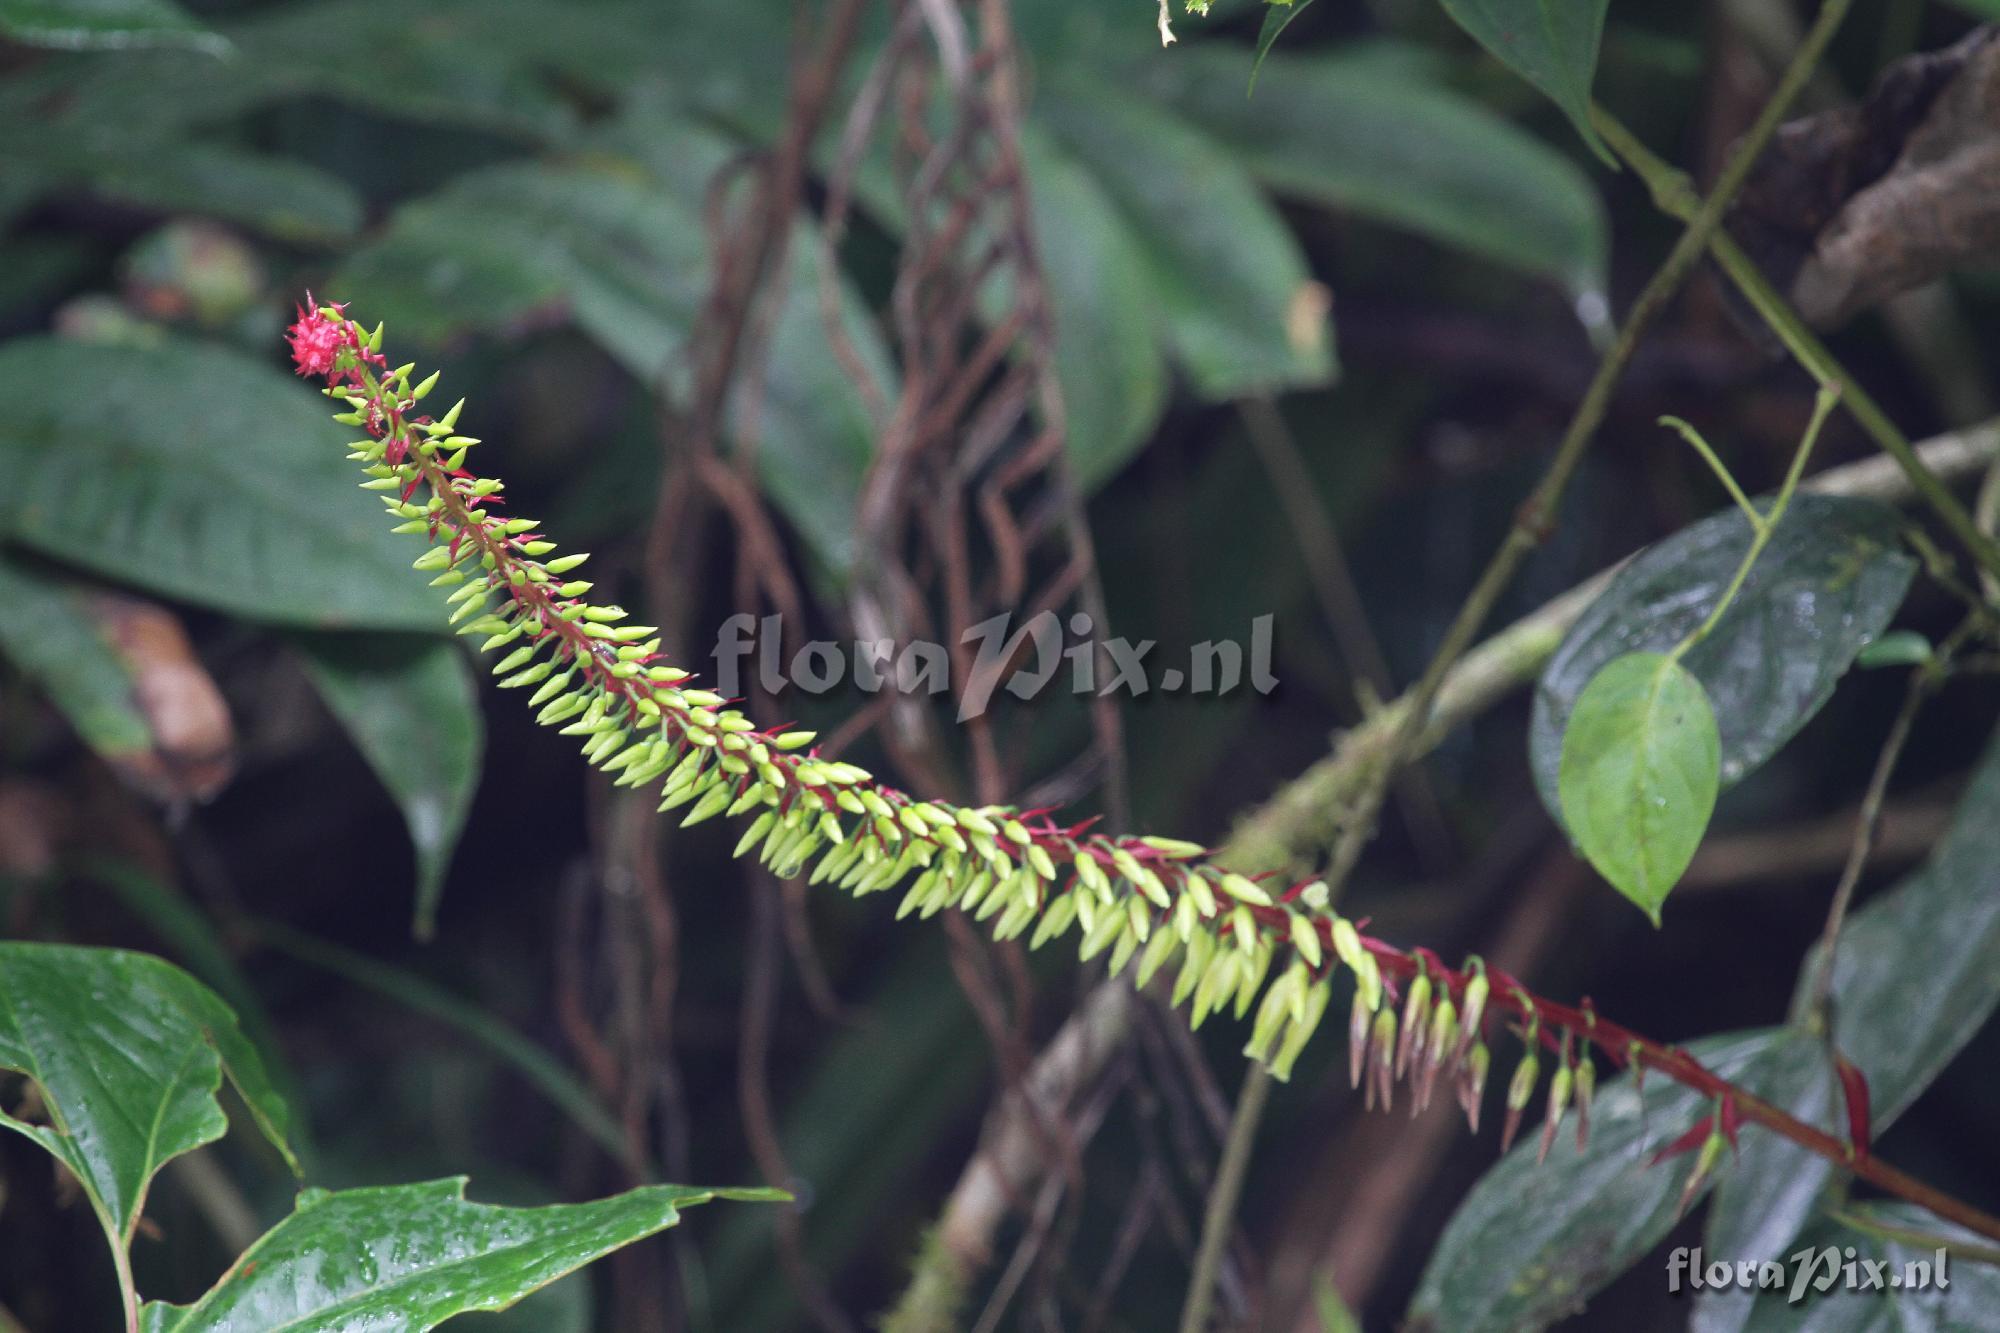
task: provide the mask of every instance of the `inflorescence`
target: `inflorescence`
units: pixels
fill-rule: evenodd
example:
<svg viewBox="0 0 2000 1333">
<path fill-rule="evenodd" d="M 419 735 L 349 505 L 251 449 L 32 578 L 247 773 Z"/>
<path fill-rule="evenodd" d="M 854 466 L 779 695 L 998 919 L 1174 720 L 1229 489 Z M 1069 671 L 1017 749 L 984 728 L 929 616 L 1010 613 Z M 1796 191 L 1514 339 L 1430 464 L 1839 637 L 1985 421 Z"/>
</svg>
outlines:
<svg viewBox="0 0 2000 1333">
<path fill-rule="evenodd" d="M 1733 1139 L 1738 1093 L 1679 1050 L 1650 1044 L 1594 1015 L 1539 999 L 1476 958 L 1454 971 L 1427 950 L 1404 951 L 1372 938 L 1331 908 L 1325 882 L 1278 884 L 1219 866 L 1199 844 L 1162 837 L 1112 835 L 1055 821 L 1051 811 L 916 800 L 851 763 L 819 755 L 811 731 L 764 729 L 663 659 L 655 627 L 631 624 L 623 608 L 590 602 L 582 553 L 559 555 L 534 518 L 504 516 L 504 484 L 464 468 L 477 439 L 457 432 L 463 399 L 435 419 L 420 410 L 439 375 L 412 382 L 412 366 L 386 368 L 380 326 L 367 332 L 338 306 L 308 300 L 288 335 L 298 373 L 326 379 L 325 393 L 346 405 L 336 419 L 366 432 L 350 447 L 403 533 L 426 535 L 432 545 L 413 563 L 447 593 L 459 634 L 478 636 L 503 689 L 527 689 L 539 722 L 579 738 L 586 758 L 625 788 L 658 784 L 661 811 L 682 810 L 683 826 L 720 816 L 748 818 L 735 855 L 753 851 L 776 876 L 832 883 L 858 896 L 903 888 L 898 917 L 962 910 L 1005 941 L 1028 933 L 1033 948 L 1076 929 L 1083 960 L 1106 954 L 1112 975 L 1133 967 L 1139 986 L 1172 967 L 1171 1003 L 1189 1005 L 1194 1026 L 1227 1007 L 1240 1021 L 1256 1010 L 1245 1052 L 1285 1079 L 1331 1003 L 1337 977 L 1351 977 L 1350 1079 L 1388 1107 L 1396 1081 L 1409 1077 L 1414 1114 L 1448 1081 L 1476 1132 L 1491 1058 L 1484 1033 L 1494 1014 L 1510 1020 L 1525 1049 L 1507 1088 L 1503 1148 L 1536 1092 L 1545 1053 L 1556 1057 L 1546 1096 L 1543 1155 L 1571 1106 L 1583 1141 L 1595 1082 L 1593 1047 L 1616 1065 L 1652 1066 L 1716 1099 L 1699 1144 L 1705 1176 L 1726 1128 Z"/>
</svg>

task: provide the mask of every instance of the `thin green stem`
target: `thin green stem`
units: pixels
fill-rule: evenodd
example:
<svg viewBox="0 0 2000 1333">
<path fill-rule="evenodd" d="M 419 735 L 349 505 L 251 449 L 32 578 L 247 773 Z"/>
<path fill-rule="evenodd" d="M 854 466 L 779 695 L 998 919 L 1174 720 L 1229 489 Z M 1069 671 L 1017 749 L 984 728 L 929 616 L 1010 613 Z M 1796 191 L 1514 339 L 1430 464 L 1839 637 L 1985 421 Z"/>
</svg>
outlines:
<svg viewBox="0 0 2000 1333">
<path fill-rule="evenodd" d="M 1251 1061 L 1237 1101 L 1224 1150 L 1208 1199 L 1193 1274 L 1179 1324 L 1179 1333 L 1201 1333 L 1208 1323 L 1223 1252 L 1234 1224 L 1254 1141 L 1274 1081 L 1264 1063 Z"/>
<path fill-rule="evenodd" d="M 1677 661 L 1710 634 L 1729 609 L 1788 508 L 1824 423 L 1839 395 L 1834 387 L 1824 384 L 1817 396 L 1811 418 L 1778 493 L 1766 515 L 1759 516 L 1743 502 L 1752 519 L 1753 535 L 1749 548 L 1719 600 L 1701 625 L 1675 646 L 1667 656 L 1669 661 Z M 1687 432 L 1692 440 L 1699 440 L 1690 427 Z"/>
<path fill-rule="evenodd" d="M 1379 773 L 1361 794 L 1355 814 L 1335 846 L 1326 878 L 1336 887 L 1350 875 L 1378 820 L 1387 780 L 1417 748 L 1428 729 L 1433 705 L 1450 669 L 1471 644 L 1528 554 L 1541 544 L 1576 469 L 1609 408 L 1613 391 L 1645 328 L 1665 306 L 1719 235 L 1724 215 L 1807 80 L 1851 4 L 1851 0 L 1826 0 L 1769 99 L 1722 169 L 1710 194 L 1686 215 L 1687 228 L 1634 303 L 1611 346 L 1607 348 L 1543 478 L 1518 511 L 1513 525 L 1460 609 L 1412 693 L 1412 706 L 1403 714 Z"/>
<path fill-rule="evenodd" d="M 2000 545 L 1982 529 L 1963 505 L 1924 464 L 1907 437 L 1816 336 L 1727 232 L 1715 231 L 1708 239 L 1708 249 L 1730 280 L 1801 366 L 1822 382 L 1834 384 L 1858 424 L 1904 470 L 1914 489 L 1987 573 L 2000 577 Z M 1693 222 L 1701 203 L 1684 173 L 1664 162 L 1603 108 L 1593 107 L 1593 122 L 1604 139 L 1647 185 L 1657 205 L 1670 216 Z"/>
<path fill-rule="evenodd" d="M 1756 510 L 1725 464 L 1694 427 L 1678 416 L 1665 415 L 1658 418 L 1658 424 L 1676 430 L 1706 463 L 1755 530 L 1762 530 L 1766 524 L 1765 517 Z"/>
</svg>

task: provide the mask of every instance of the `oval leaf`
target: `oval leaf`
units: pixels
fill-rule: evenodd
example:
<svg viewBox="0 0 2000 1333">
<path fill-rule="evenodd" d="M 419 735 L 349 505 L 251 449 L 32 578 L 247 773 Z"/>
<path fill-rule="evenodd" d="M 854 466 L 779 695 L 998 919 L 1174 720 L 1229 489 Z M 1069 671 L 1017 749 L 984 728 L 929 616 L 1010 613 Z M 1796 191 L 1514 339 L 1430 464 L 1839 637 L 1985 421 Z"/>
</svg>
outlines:
<svg viewBox="0 0 2000 1333">
<path fill-rule="evenodd" d="M 1559 790 L 1566 823 L 1579 848 L 1601 874 L 1659 924 L 1659 908 L 1692 859 L 1711 816 L 1719 788 L 1719 743 L 1714 715 L 1700 683 L 1671 657 L 1654 653 L 1631 653 L 1613 660 L 1590 681 L 1569 717 L 1560 763 Z"/>
<path fill-rule="evenodd" d="M 1681 659 L 1707 691 L 1721 738 L 1721 782 L 1727 788 L 1763 764 L 1821 708 L 1859 651 L 1881 634 L 1903 599 L 1916 563 L 1896 549 L 1899 520 L 1893 509 L 1872 501 L 1799 493 L 1788 509 L 1732 606 L 1711 634 Z M 1668 651 L 1706 618 L 1743 558 L 1752 537 L 1746 519 L 1733 509 L 1694 524 L 1638 554 L 1579 618 L 1545 668 L 1534 698 L 1529 761 L 1544 804 L 1559 821 L 1563 818 L 1557 775 L 1567 720 L 1579 694 L 1605 664 L 1626 651 Z"/>
<path fill-rule="evenodd" d="M 290 1114 L 226 1004 L 193 977 L 154 957 L 116 950 L 12 942 L 0 944 L 0 1067 L 23 1073 L 39 1087 L 51 1124 L 30 1124 L 0 1112 L 0 1124 L 40 1143 L 75 1174 L 92 1200 L 114 1244 L 129 1245 L 152 1178 L 168 1160 L 222 1137 L 228 1125 L 216 1094 L 226 1073 L 266 1136 L 292 1161 L 286 1137 Z"/>
<path fill-rule="evenodd" d="M 178 344 L 149 349 L 93 346 L 48 339 L 20 339 L 0 350 L 0 399 L 9 404 L 0 428 L 0 534 L 47 554 L 179 599 L 259 620 L 310 627 L 382 627 L 436 632 L 440 600 L 408 566 L 422 544 L 385 536 L 378 502 L 356 489 L 341 447 L 351 434 L 326 419 L 325 402 L 274 369 L 219 347 Z"/>
<path fill-rule="evenodd" d="M 1594 152 L 1609 165 L 1617 165 L 1590 123 L 1591 90 L 1608 0 L 1442 0 L 1445 10 L 1484 47 L 1559 105 Z"/>
<path fill-rule="evenodd" d="M 503 1309 L 529 1293 L 618 1248 L 676 1224 L 681 1208 L 720 1198 L 780 1202 L 790 1196 L 771 1190 L 720 1190 L 658 1184 L 586 1204 L 511 1209 L 468 1202 L 463 1177 L 400 1186 L 301 1193 L 294 1212 L 253 1244 L 211 1291 L 189 1307 L 153 1302 L 141 1312 L 144 1333 L 235 1333 L 280 1329 L 296 1333 L 353 1333 L 366 1328 L 421 1333 L 462 1312 Z"/>
<path fill-rule="evenodd" d="M 414 927 L 418 939 L 431 937 L 445 874 L 477 785 L 483 741 L 483 722 L 470 668 L 454 643 L 413 636 L 300 635 L 295 638 L 316 688 L 401 810 L 416 853 L 417 882 Z"/>
</svg>

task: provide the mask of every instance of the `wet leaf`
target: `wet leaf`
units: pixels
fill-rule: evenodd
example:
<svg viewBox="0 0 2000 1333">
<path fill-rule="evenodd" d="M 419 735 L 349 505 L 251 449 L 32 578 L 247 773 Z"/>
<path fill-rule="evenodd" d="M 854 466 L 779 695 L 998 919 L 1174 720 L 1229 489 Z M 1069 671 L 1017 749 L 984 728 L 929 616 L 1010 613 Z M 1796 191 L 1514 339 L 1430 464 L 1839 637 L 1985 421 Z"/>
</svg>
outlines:
<svg viewBox="0 0 2000 1333">
<path fill-rule="evenodd" d="M 1711 634 L 1681 660 L 1702 686 L 1713 708 L 1720 742 L 1721 785 L 1726 789 L 1763 764 L 1821 708 L 1859 651 L 1881 634 L 1902 601 L 1916 564 L 1897 549 L 1898 519 L 1893 510 L 1873 501 L 1797 494 L 1735 601 Z M 1665 539 L 1635 557 L 1580 617 L 1544 670 L 1536 691 L 1530 733 L 1530 764 L 1546 809 L 1563 820 L 1558 775 L 1565 727 L 1579 694 L 1605 664 L 1628 651 L 1667 651 L 1704 621 L 1746 553 L 1752 535 L 1745 517 L 1733 510 L 1709 517 Z"/>
<path fill-rule="evenodd" d="M 1577 700 L 1565 730 L 1559 769 L 1559 795 L 1569 833 L 1594 867 L 1659 925 L 1659 908 L 1694 856 L 1713 811 L 1719 780 L 1719 746 L 1714 715 L 1701 685 L 1671 657 L 1655 653 L 1632 653 L 1617 657 L 1596 673 Z"/>
<path fill-rule="evenodd" d="M 168 1160 L 222 1137 L 228 1125 L 216 1094 L 226 1073 L 265 1135 L 291 1160 L 285 1137 L 290 1114 L 227 1006 L 209 988 L 159 958 L 118 950 L 9 942 L 0 944 L 0 1067 L 24 1073 L 39 1089 L 51 1123 L 33 1125 L 0 1112 L 0 1125 L 34 1140 L 63 1162 L 82 1184 L 114 1244 L 129 1245 L 153 1177 Z"/>
<path fill-rule="evenodd" d="M 1528 1135 L 1485 1174 L 1462 1203 L 1428 1261 L 1404 1326 L 1411 1333 L 1504 1333 L 1545 1327 L 1582 1309 L 1587 1300 L 1650 1250 L 1671 1229 L 1690 1162 L 1686 1156 L 1653 1165 L 1654 1156 L 1708 1113 L 1708 1104 L 1696 1094 L 1653 1074 L 1647 1079 L 1643 1102 L 1626 1075 L 1607 1083 L 1597 1091 L 1587 1147 L 1578 1151 L 1570 1134 L 1559 1134 L 1546 1162 L 1538 1165 L 1535 1135 Z M 1772 1029 L 1706 1038 L 1687 1048 L 1711 1070 L 1757 1091 L 1766 1089 L 1789 1048 L 1813 1038 Z M 1741 1132 L 1746 1145 L 1765 1132 L 1752 1125 Z"/>
<path fill-rule="evenodd" d="M 1755 1303 L 1744 1326 L 1756 1333 L 1903 1333 L 1912 1329 L 1973 1330 L 1989 1327 L 2000 1304 L 2000 1267 L 1947 1254 L 1941 1271 L 1937 1246 L 1950 1242 L 1990 1248 L 1990 1241 L 1907 1203 L 1883 1203 L 1853 1210 L 1853 1215 L 1870 1225 L 1865 1230 L 1831 1218 L 1821 1220 L 1783 1256 L 1783 1287 L 1749 1292 Z M 1849 1256 L 1853 1258 L 1856 1289 L 1847 1288 Z M 1794 1259 L 1803 1250 L 1811 1253 L 1805 1260 Z M 1877 1273 L 1866 1263 L 1883 1265 Z"/>
<path fill-rule="evenodd" d="M 788 1198 L 780 1191 L 652 1185 L 591 1203 L 510 1209 L 467 1202 L 462 1177 L 392 1187 L 302 1192 L 293 1213 L 257 1241 L 210 1292 L 189 1306 L 149 1303 L 141 1314 L 144 1333 L 242 1333 L 283 1328 L 301 1333 L 355 1333 L 363 1329 L 393 1329 L 421 1333 L 462 1312 L 504 1309 L 531 1292 L 623 1246 L 677 1224 L 681 1209 L 718 1198 L 776 1202 Z"/>
</svg>

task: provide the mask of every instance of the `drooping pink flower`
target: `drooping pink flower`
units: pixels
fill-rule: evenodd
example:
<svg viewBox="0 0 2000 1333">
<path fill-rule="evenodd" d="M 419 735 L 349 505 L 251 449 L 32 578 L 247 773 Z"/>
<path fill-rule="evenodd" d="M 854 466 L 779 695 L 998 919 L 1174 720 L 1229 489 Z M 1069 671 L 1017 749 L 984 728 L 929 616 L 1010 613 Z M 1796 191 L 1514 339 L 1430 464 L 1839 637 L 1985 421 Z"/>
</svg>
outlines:
<svg viewBox="0 0 2000 1333">
<path fill-rule="evenodd" d="M 298 318 L 286 331 L 297 374 L 308 377 L 328 375 L 333 371 L 343 339 L 344 326 L 341 322 L 325 317 L 308 292 L 305 306 L 297 307 Z"/>
</svg>

